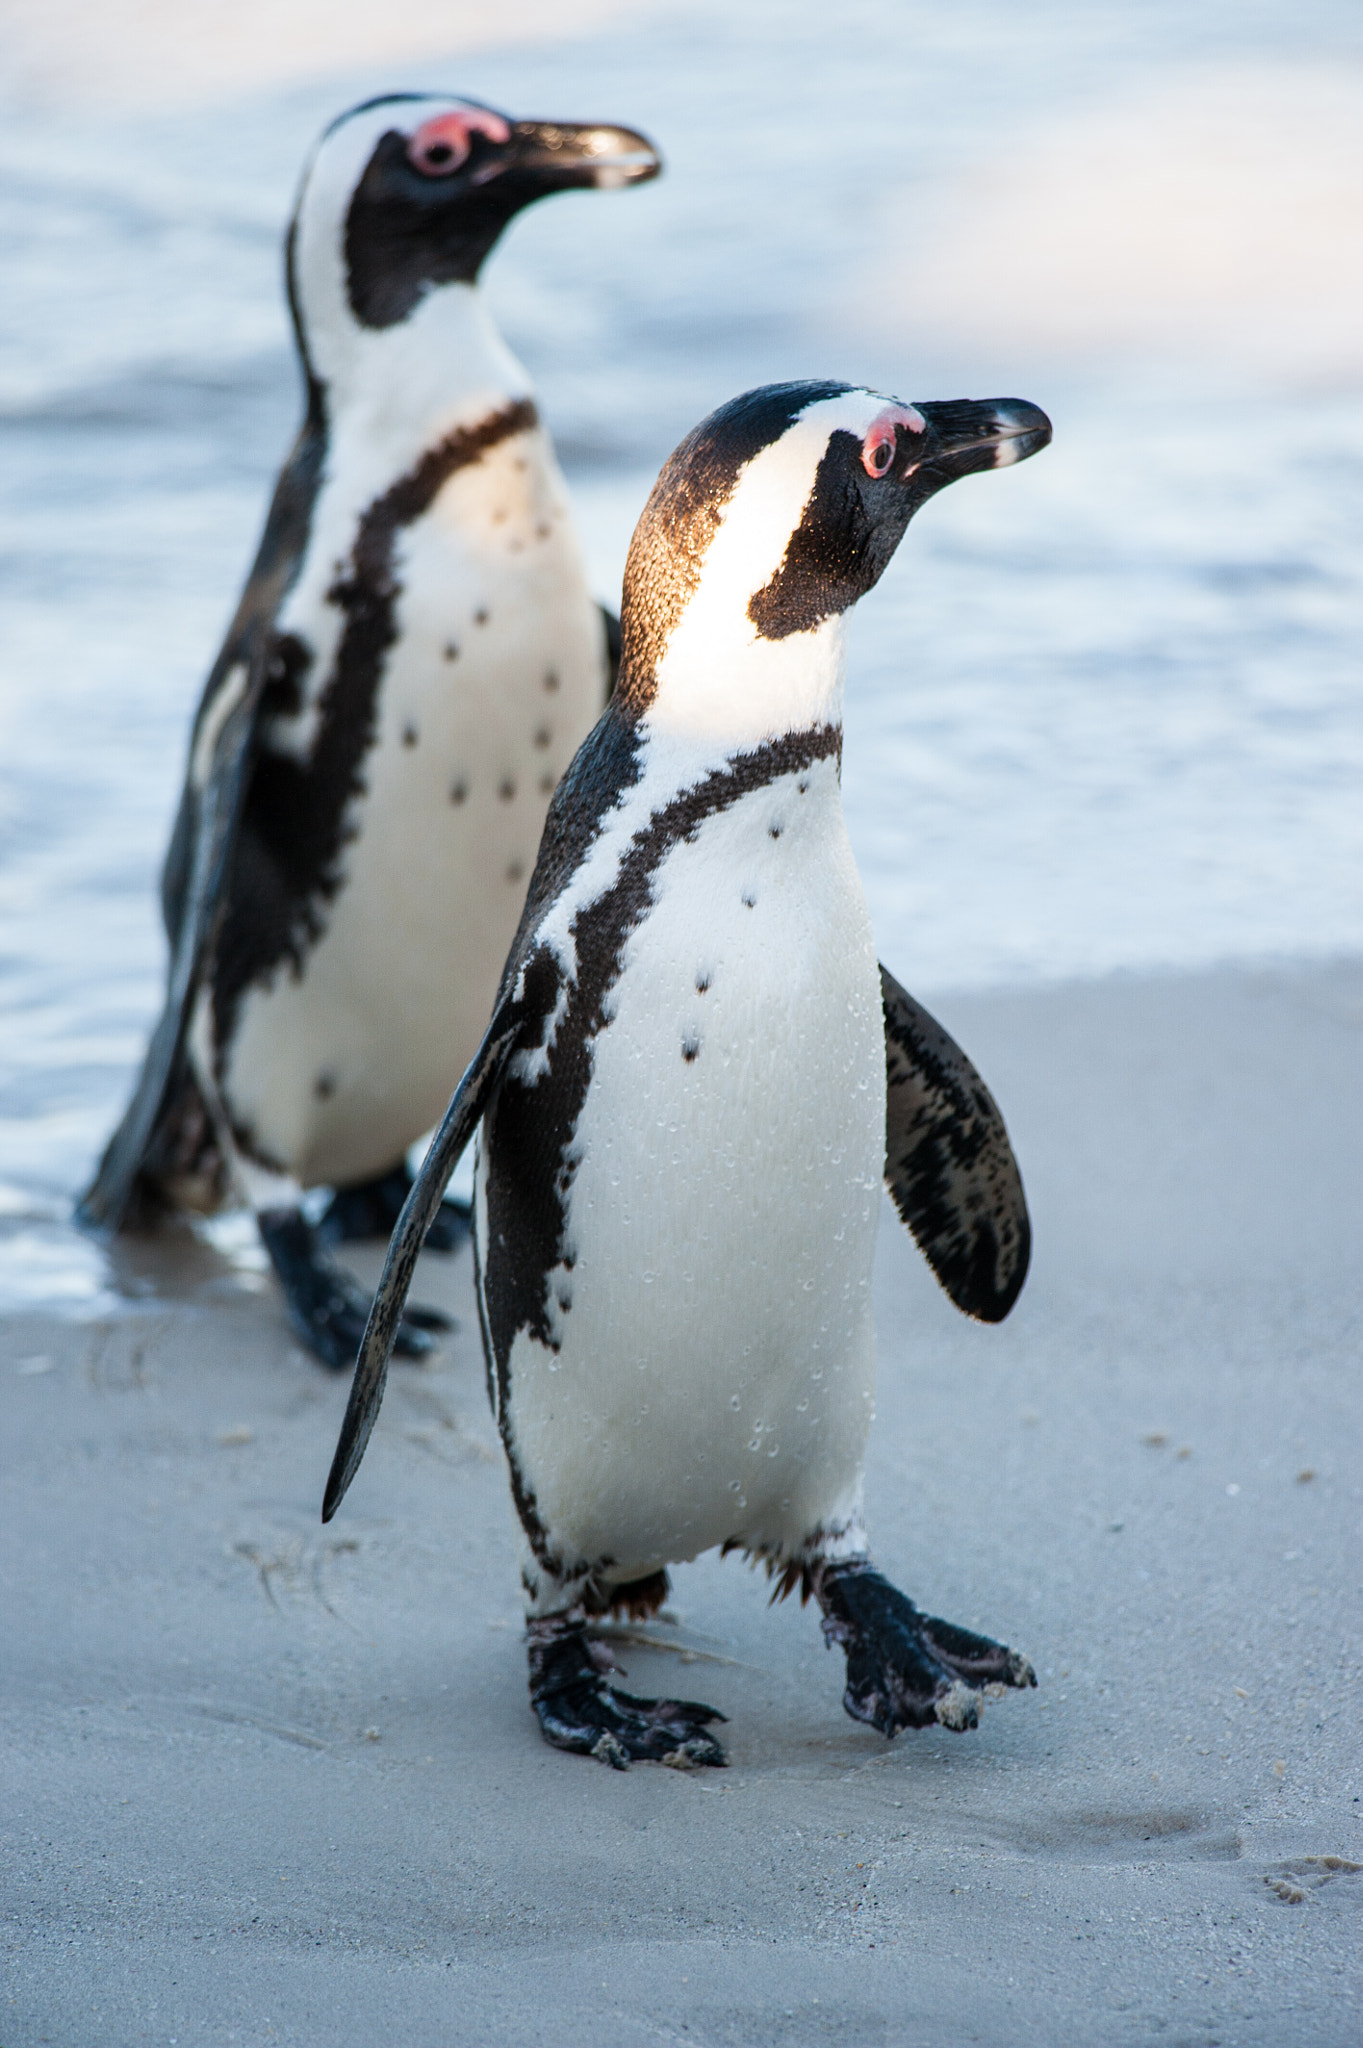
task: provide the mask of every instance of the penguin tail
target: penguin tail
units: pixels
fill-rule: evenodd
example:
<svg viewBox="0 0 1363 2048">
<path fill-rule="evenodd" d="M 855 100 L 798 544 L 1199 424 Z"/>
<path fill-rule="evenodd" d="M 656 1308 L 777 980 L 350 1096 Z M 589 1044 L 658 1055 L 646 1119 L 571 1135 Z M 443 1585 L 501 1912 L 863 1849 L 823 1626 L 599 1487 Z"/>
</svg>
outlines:
<svg viewBox="0 0 1363 2048">
<path fill-rule="evenodd" d="M 186 1068 L 178 1076 L 147 1139 L 141 1139 L 138 1094 L 110 1140 L 94 1179 L 76 1203 L 75 1216 L 81 1226 L 118 1232 L 141 1232 L 155 1229 L 168 1215 L 183 1211 L 211 1215 L 223 1205 L 229 1193 L 228 1167 L 213 1122 L 193 1075 Z"/>
</svg>

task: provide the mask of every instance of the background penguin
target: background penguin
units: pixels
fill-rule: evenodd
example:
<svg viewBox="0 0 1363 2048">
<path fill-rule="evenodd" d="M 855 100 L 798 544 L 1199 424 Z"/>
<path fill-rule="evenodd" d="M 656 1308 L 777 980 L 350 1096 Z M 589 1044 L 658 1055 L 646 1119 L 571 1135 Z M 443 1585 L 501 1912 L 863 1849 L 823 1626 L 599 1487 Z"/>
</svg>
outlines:
<svg viewBox="0 0 1363 2048">
<path fill-rule="evenodd" d="M 369 1302 L 322 1252 L 325 1238 L 390 1231 L 408 1187 L 403 1152 L 439 1115 L 486 1025 L 554 784 L 609 695 L 614 624 L 591 600 L 561 477 L 524 372 L 495 331 L 478 291 L 479 270 L 506 225 L 526 204 L 563 189 L 616 187 L 656 175 L 660 161 L 644 138 L 620 127 L 524 122 L 449 96 L 396 95 L 364 103 L 328 128 L 308 165 L 287 239 L 287 285 L 307 393 L 304 425 L 277 485 L 258 556 L 196 716 L 182 800 L 163 874 L 163 904 L 172 953 L 166 998 L 133 1099 L 78 1210 L 83 1221 L 120 1228 L 172 1204 L 211 1209 L 233 1188 L 250 1199 L 299 1333 L 329 1366 L 351 1364 Z M 399 1350 L 419 1352 L 441 1318 L 413 1310 L 395 1336 Z M 314 1183 L 340 1190 L 318 1231 L 303 1217 L 299 1198 Z M 436 1241 L 458 1241 L 447 1208 Z"/>
<path fill-rule="evenodd" d="M 361 1355 L 323 1510 L 332 1515 L 364 1451 L 412 1265 L 453 1163 L 481 1118 L 473 1232 L 488 1375 L 524 1536 L 532 1701 L 548 1741 L 625 1767 L 632 1758 L 722 1764 L 705 1705 L 636 1699 L 613 1688 L 587 1620 L 608 1610 L 649 1613 L 666 1597 L 666 1566 L 718 1545 L 764 1561 L 781 1591 L 814 1595 L 847 1659 L 846 1711 L 891 1735 L 906 1725 L 975 1726 L 984 1690 L 1036 1683 L 1025 1657 L 919 1611 L 871 1565 L 862 1518 L 862 1470 L 876 1377 L 870 1286 L 882 1175 L 941 1283 L 966 1313 L 998 1321 L 1021 1290 L 1031 1245 L 1023 1191 L 1001 1116 L 965 1055 L 877 964 L 840 796 L 843 614 L 876 583 L 918 506 L 955 477 L 1021 460 L 1051 438 L 1045 414 L 1017 400 L 907 406 L 859 388 L 807 382 L 749 392 L 703 421 L 667 463 L 635 533 L 626 570 L 619 688 L 555 796 L 520 929 L 488 1032 L 451 1105 L 398 1224 Z"/>
</svg>

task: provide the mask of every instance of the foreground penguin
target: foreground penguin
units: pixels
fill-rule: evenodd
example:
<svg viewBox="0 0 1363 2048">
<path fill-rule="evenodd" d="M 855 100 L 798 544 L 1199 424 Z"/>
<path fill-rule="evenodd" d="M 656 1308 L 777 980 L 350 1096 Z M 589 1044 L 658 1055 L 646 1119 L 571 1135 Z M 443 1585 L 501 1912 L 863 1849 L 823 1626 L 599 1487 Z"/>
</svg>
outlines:
<svg viewBox="0 0 1363 2048">
<path fill-rule="evenodd" d="M 288 291 L 307 391 L 306 421 L 277 485 L 259 553 L 196 717 L 184 792 L 162 880 L 171 959 L 166 1000 L 133 1099 L 78 1210 L 84 1221 L 118 1229 L 174 1205 L 209 1210 L 233 1192 L 251 1202 L 298 1331 L 326 1364 L 350 1365 L 369 1302 L 323 1252 L 327 1238 L 390 1232 L 407 1190 L 404 1150 L 439 1117 L 487 1022 L 555 783 L 609 694 L 611 628 L 590 596 L 561 477 L 524 372 L 499 338 L 477 290 L 481 265 L 522 207 L 555 191 L 622 186 L 655 175 L 660 161 L 642 137 L 624 128 L 519 121 L 449 96 L 397 95 L 358 106 L 326 131 L 306 171 L 287 241 Z M 394 1333 L 398 1350 L 420 1353 L 440 1318 L 413 1311 Z M 300 1208 L 303 1190 L 320 1183 L 340 1190 L 318 1231 Z M 436 1236 L 458 1241 L 447 1209 Z"/>
<path fill-rule="evenodd" d="M 684 441 L 665 467 L 635 533 L 626 569 L 618 691 L 555 795 L 523 917 L 486 1036 L 457 1091 L 398 1223 L 362 1350 L 323 1511 L 333 1515 L 366 1448 L 414 1261 L 453 1165 L 481 1120 L 473 1207 L 477 1281 L 489 1380 L 524 1538 L 532 1702 L 548 1741 L 611 1762 L 723 1763 L 708 1706 L 636 1699 L 612 1687 L 590 1616 L 654 1611 L 667 1594 L 666 1566 L 718 1545 L 763 1561 L 782 1591 L 814 1595 L 847 1659 L 846 1711 L 890 1736 L 904 1726 L 974 1727 L 984 1691 L 1036 1683 L 1022 1655 L 919 1611 L 872 1566 L 862 1519 L 862 1469 L 876 1381 L 871 1282 L 881 1179 L 956 1306 L 988 1322 L 1007 1315 L 1024 1281 L 1031 1242 L 1022 1186 L 1000 1114 L 965 1054 L 877 963 L 840 802 L 843 614 L 879 579 L 917 507 L 957 477 L 1023 460 L 1051 438 L 1045 414 L 1017 400 L 908 406 L 836 383 L 765 387 L 724 405 Z"/>
</svg>

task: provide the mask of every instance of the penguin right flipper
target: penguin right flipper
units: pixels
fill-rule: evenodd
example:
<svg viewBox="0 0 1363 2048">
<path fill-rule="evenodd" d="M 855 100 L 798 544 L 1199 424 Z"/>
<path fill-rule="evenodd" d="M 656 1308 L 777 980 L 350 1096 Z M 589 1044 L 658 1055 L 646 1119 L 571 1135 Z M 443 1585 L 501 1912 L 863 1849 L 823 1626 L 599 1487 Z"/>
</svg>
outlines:
<svg viewBox="0 0 1363 2048">
<path fill-rule="evenodd" d="M 1025 1281 L 1030 1255 L 1031 1231 L 1021 1177 L 1001 1113 L 973 1064 L 932 1016 L 880 966 L 884 1013 L 887 1074 L 887 1142 L 885 1181 L 902 1218 L 950 1299 L 966 1314 L 986 1322 L 999 1322 L 1009 1313 Z"/>
<path fill-rule="evenodd" d="M 177 831 L 174 911 L 177 916 L 165 998 L 131 1100 L 102 1157 L 96 1176 L 76 1206 L 81 1223 L 118 1230 L 132 1219 L 149 1191 L 142 1188 L 144 1172 L 179 1104 L 196 1094 L 185 1047 L 222 903 L 250 762 L 263 676 L 252 675 L 250 666 L 240 663 L 225 673 L 212 703 L 222 702 L 222 713 L 204 783 L 196 791 L 187 787 Z"/>
<path fill-rule="evenodd" d="M 323 1521 L 329 1521 L 338 1508 L 361 1461 L 382 1402 L 389 1359 L 400 1334 L 408 1289 L 430 1225 L 439 1210 L 446 1186 L 512 1056 L 532 1008 L 537 1019 L 543 1010 L 528 1003 L 523 989 L 528 977 L 524 971 L 502 998 L 477 1053 L 462 1078 L 410 1190 L 394 1231 L 355 1365 L 355 1375 L 324 1498 Z"/>
<path fill-rule="evenodd" d="M 182 1115 L 204 1113 L 187 1056 L 187 1037 L 223 913 L 241 816 L 253 762 L 258 722 L 277 652 L 270 629 L 301 560 L 325 451 L 325 436 L 316 399 L 280 476 L 250 577 L 204 691 L 193 729 L 185 784 L 162 875 L 162 904 L 171 952 L 165 999 L 131 1100 L 106 1149 L 95 1178 L 76 1206 L 78 1221 L 117 1230 L 131 1221 L 155 1189 L 145 1185 L 155 1154 L 175 1149 L 175 1125 Z"/>
</svg>

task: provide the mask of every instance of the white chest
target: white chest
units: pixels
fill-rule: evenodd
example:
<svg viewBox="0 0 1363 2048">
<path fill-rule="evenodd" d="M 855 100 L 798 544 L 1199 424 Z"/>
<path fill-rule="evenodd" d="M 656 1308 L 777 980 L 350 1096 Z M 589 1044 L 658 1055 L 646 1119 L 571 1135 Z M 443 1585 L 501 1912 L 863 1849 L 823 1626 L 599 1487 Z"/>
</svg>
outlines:
<svg viewBox="0 0 1363 2048">
<path fill-rule="evenodd" d="M 555 1543 L 586 1559 L 614 1558 L 623 1577 L 736 1536 L 759 1547 L 792 1547 L 817 1524 L 853 1511 L 875 1383 L 870 1286 L 884 1148 L 885 1070 L 879 983 L 867 912 L 843 824 L 834 762 L 827 760 L 744 797 L 669 850 L 655 873 L 650 913 L 626 941 L 576 1135 L 564 1264 L 552 1277 L 556 1352 L 520 1333 L 509 1364 L 509 1419 L 517 1458 Z"/>
<path fill-rule="evenodd" d="M 240 1007 L 225 1079 L 231 1109 L 265 1153 L 306 1181 L 348 1181 L 382 1169 L 437 1119 L 486 1025 L 503 962 L 517 923 L 552 789 L 602 707 L 607 677 L 603 625 L 587 584 L 561 477 L 541 431 L 510 439 L 451 477 L 424 515 L 396 535 L 392 551 L 392 635 L 375 677 L 373 738 L 359 766 L 362 789 L 347 805 L 340 888 L 323 907 L 323 926 L 300 975 L 277 971 L 251 987 Z M 315 753 L 344 622 L 327 593 L 337 580 L 326 507 L 317 538 L 280 623 L 315 651 L 299 713 L 272 721 L 262 742 L 307 763 Z"/>
</svg>

